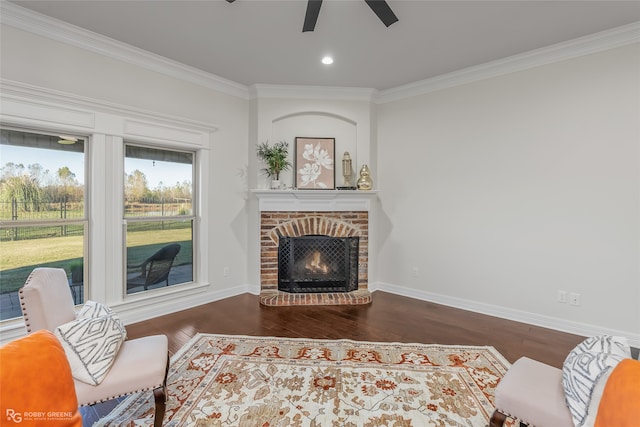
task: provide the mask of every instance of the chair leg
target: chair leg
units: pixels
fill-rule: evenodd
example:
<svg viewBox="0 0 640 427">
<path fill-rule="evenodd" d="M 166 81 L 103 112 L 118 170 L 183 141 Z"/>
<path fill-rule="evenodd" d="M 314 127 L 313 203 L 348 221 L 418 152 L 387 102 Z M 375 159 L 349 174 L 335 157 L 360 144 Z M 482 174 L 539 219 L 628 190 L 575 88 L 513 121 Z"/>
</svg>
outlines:
<svg viewBox="0 0 640 427">
<path fill-rule="evenodd" d="M 154 427 L 161 427 L 163 424 L 164 417 L 166 406 L 166 396 L 164 387 L 159 387 L 153 390 L 155 402 Z"/>
<path fill-rule="evenodd" d="M 493 412 L 492 416 L 490 420 L 489 427 L 502 427 L 507 418 L 508 417 L 497 409 Z"/>
<path fill-rule="evenodd" d="M 166 408 L 167 392 L 167 380 L 170 361 L 169 354 L 167 354 L 167 361 L 165 370 L 165 374 L 162 386 L 159 387 L 153 390 L 155 405 L 154 423 L 154 427 L 162 427 Z"/>
</svg>

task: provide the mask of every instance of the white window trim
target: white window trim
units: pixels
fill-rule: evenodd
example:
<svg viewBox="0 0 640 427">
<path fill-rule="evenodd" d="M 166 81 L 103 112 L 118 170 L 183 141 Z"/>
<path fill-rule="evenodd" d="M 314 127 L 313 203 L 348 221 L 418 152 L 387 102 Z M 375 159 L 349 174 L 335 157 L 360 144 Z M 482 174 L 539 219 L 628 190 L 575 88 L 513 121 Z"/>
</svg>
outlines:
<svg viewBox="0 0 640 427">
<path fill-rule="evenodd" d="M 197 201 L 195 219 L 199 236 L 208 236 L 210 218 L 202 209 L 209 205 L 208 195 L 201 184 L 209 182 L 209 153 L 212 143 L 212 134 L 218 129 L 215 125 L 100 101 L 37 87 L 0 78 L 0 122 L 3 126 L 22 127 L 37 131 L 73 133 L 87 136 L 90 146 L 86 160 L 86 168 L 89 172 L 86 204 L 89 222 L 88 233 L 89 244 L 87 258 L 90 270 L 86 276 L 90 298 L 108 304 L 117 311 L 125 323 L 135 322 L 190 307 L 202 303 L 201 293 L 207 289 L 210 281 L 207 261 L 209 254 L 208 239 L 194 239 L 194 276 L 197 282 L 160 293 L 156 292 L 135 298 L 123 296 L 122 273 L 124 269 L 122 231 L 124 156 L 124 140 L 144 143 L 160 147 L 196 151 L 194 194 Z M 19 318 L 0 322 L 0 332 L 3 343 L 24 335 L 23 319 Z"/>
</svg>

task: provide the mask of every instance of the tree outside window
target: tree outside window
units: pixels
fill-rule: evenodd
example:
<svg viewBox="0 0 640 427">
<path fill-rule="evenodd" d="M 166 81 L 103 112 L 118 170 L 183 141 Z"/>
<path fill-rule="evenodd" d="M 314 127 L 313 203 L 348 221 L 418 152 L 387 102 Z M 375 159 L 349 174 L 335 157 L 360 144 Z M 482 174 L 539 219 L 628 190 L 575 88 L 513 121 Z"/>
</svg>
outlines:
<svg viewBox="0 0 640 427">
<path fill-rule="evenodd" d="M 84 249 L 87 245 L 87 217 L 85 209 L 85 140 L 78 137 L 62 137 L 2 128 L 0 144 L 0 251 L 0 320 L 22 316 L 17 292 L 33 269 L 37 267 L 52 267 L 63 268 L 67 273 L 71 290 L 76 304 L 84 303 L 85 296 L 84 269 Z"/>
<path fill-rule="evenodd" d="M 193 281 L 193 240 L 195 223 L 193 191 L 194 161 L 196 153 L 169 150 L 128 144 L 125 146 L 124 217 L 126 224 L 126 293 L 131 294 L 163 288 Z"/>
</svg>

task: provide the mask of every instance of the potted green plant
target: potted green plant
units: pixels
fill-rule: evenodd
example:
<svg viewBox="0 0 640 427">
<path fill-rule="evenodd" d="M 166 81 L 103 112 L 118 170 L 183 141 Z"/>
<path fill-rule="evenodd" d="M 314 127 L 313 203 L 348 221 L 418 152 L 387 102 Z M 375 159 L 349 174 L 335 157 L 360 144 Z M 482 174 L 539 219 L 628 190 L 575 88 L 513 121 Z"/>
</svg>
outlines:
<svg viewBox="0 0 640 427">
<path fill-rule="evenodd" d="M 257 145 L 257 157 L 266 164 L 266 167 L 262 170 L 267 176 L 272 178 L 271 188 L 280 188 L 279 176 L 280 172 L 288 170 L 293 165 L 288 158 L 288 143 L 285 141 L 279 141 L 271 146 L 267 141 Z"/>
</svg>

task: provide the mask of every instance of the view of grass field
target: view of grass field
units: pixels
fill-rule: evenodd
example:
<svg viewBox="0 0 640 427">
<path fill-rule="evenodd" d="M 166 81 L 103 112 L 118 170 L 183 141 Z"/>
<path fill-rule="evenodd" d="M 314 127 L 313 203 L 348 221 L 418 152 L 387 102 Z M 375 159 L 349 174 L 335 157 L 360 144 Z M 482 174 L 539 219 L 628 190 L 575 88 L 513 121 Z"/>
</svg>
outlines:
<svg viewBox="0 0 640 427">
<path fill-rule="evenodd" d="M 64 268 L 74 289 L 82 289 L 85 258 L 87 237 L 94 230 L 84 202 L 89 200 L 84 180 L 88 173 L 87 141 L 82 138 L 69 138 L 70 144 L 60 144 L 60 136 L 19 130 L 0 129 L 0 253 L 0 303 L 15 306 L 15 292 L 22 286 L 33 269 L 40 266 Z M 173 266 L 193 265 L 192 230 L 194 218 L 192 197 L 195 153 L 125 144 L 124 215 L 128 222 L 126 234 L 126 264 L 131 266 L 140 264 L 165 245 L 179 242 L 181 249 L 174 261 Z M 188 268 L 181 268 L 176 273 L 176 280 L 189 281 Z M 92 263 L 88 268 L 103 261 L 89 254 Z M 77 292 L 80 301 L 84 294 Z"/>
<path fill-rule="evenodd" d="M 0 259 L 0 293 L 16 291 L 23 286 L 24 282 L 32 270 L 38 266 L 47 266 L 59 268 L 64 268 L 69 274 L 72 263 L 81 262 L 83 251 L 83 236 L 70 236 L 68 237 L 51 237 L 27 240 L 7 241 L 2 242 L 2 249 Z M 160 248 L 169 243 L 180 243 L 182 247 L 173 265 L 191 264 L 193 259 L 192 252 L 191 227 L 178 229 L 132 231 L 127 234 L 127 258 L 129 266 L 139 264 Z"/>
</svg>

